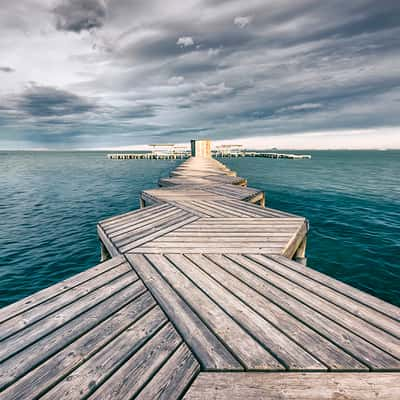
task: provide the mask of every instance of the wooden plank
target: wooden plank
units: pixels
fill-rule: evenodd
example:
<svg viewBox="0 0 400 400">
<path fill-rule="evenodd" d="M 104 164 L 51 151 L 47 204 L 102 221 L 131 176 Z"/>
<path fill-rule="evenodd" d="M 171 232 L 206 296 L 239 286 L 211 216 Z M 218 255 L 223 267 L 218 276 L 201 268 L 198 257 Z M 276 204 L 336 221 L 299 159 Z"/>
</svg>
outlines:
<svg viewBox="0 0 400 400">
<path fill-rule="evenodd" d="M 278 269 L 279 263 L 267 259 L 263 256 L 257 255 L 249 255 L 249 258 L 261 264 L 264 268 L 264 272 L 268 274 L 270 280 L 290 293 L 301 301 L 311 306 L 318 311 L 334 321 L 338 321 L 342 326 L 367 340 L 392 355 L 400 359 L 400 340 L 353 314 L 318 295 L 314 294 L 312 290 L 306 289 L 301 285 L 274 271 L 273 268 Z M 301 284 L 306 285 L 304 279 Z M 336 301 L 340 302 L 337 296 Z M 317 285 L 314 285 L 316 291 Z"/>
<path fill-rule="evenodd" d="M 266 268 L 245 257 L 238 255 L 226 255 L 232 262 L 224 265 L 233 274 L 253 287 L 257 291 L 313 329 L 357 359 L 364 364 L 375 370 L 392 370 L 400 367 L 399 361 L 389 354 L 381 350 L 364 339 L 363 335 L 359 336 L 340 325 L 341 314 L 339 314 L 335 320 L 328 319 L 325 315 L 314 308 L 314 304 L 307 304 L 307 299 L 305 303 L 299 300 L 293 290 L 283 286 L 281 280 L 277 281 L 272 273 L 268 272 Z"/>
<path fill-rule="evenodd" d="M 225 202 L 226 204 L 245 209 L 247 209 L 250 211 L 255 212 L 262 216 L 279 217 L 286 217 L 293 218 L 293 217 L 304 218 L 294 214 L 270 208 L 267 207 L 263 208 L 257 205 L 251 203 L 239 201 L 228 199 L 226 199 Z"/>
<path fill-rule="evenodd" d="M 244 252 L 254 254 L 281 254 L 281 247 L 243 247 L 239 248 L 236 246 L 231 247 L 209 248 L 207 243 L 206 247 L 169 247 L 165 248 L 152 246 L 142 246 L 131 249 L 129 253 L 163 254 L 183 254 L 181 253 L 190 254 L 197 253 L 212 254 L 216 253 L 221 254 L 241 254 Z"/>
<path fill-rule="evenodd" d="M 203 243 L 211 243 L 216 242 L 223 243 L 225 242 L 234 244 L 235 242 L 242 243 L 246 243 L 247 247 L 251 243 L 256 246 L 263 245 L 266 243 L 277 243 L 284 248 L 288 240 L 292 237 L 288 234 L 277 236 L 259 236 L 249 235 L 251 236 L 235 235 L 214 236 L 206 235 L 193 235 L 189 233 L 186 235 L 176 236 L 173 231 L 172 234 L 168 234 L 158 238 L 151 243 L 169 242 L 173 243 L 174 242 L 185 243 L 187 242 L 192 243 L 198 242 Z"/>
<path fill-rule="evenodd" d="M 170 322 L 159 331 L 136 353 L 119 369 L 90 396 L 90 400 L 115 400 L 119 399 L 123 400 L 133 398 L 146 384 L 153 376 L 157 374 L 162 366 L 182 342 L 182 340 Z"/>
<path fill-rule="evenodd" d="M 198 376 L 184 397 L 185 400 L 202 400 L 206 399 L 221 400 L 261 400 L 338 400 L 398 400 L 400 391 L 399 373 L 271 373 L 210 373 L 202 372 Z"/>
<path fill-rule="evenodd" d="M 129 242 L 133 239 L 139 239 L 144 237 L 159 230 L 166 224 L 172 223 L 176 220 L 180 220 L 188 215 L 192 215 L 178 209 L 175 213 L 158 220 L 148 222 L 141 227 L 142 228 L 135 229 L 135 227 L 129 228 L 131 229 L 119 235 L 119 234 L 112 238 L 111 239 L 117 248 Z"/>
<path fill-rule="evenodd" d="M 6 320 L 27 310 L 32 308 L 49 299 L 60 295 L 68 290 L 89 280 L 96 276 L 105 272 L 121 264 L 125 259 L 121 256 L 120 256 L 99 264 L 83 272 L 73 276 L 70 278 L 54 285 L 37 292 L 32 295 L 10 305 L 0 309 L 0 322 L 6 321 Z"/>
<path fill-rule="evenodd" d="M 331 370 L 368 370 L 367 367 L 312 329 L 300 321 L 255 290 L 252 286 L 257 287 L 256 276 L 252 281 L 251 276 L 246 283 L 228 271 L 230 260 L 222 255 L 210 255 L 206 257 L 213 262 L 213 264 L 201 262 L 204 256 L 200 255 L 191 255 L 187 257 L 195 262 L 199 267 L 211 276 L 228 290 L 241 299 L 250 307 L 276 326 L 279 329 L 325 365 Z M 226 271 L 223 266 L 228 266 Z"/>
<path fill-rule="evenodd" d="M 182 248 L 182 252 L 184 252 L 184 248 L 188 247 L 191 248 L 199 248 L 197 247 L 206 248 L 220 248 L 222 241 L 216 242 L 210 237 L 207 241 L 203 238 L 199 241 L 190 241 L 188 244 L 184 241 L 179 241 L 169 240 L 169 242 L 167 237 L 167 241 L 155 239 L 151 243 L 143 245 L 142 247 L 146 247 L 148 244 L 151 248 L 153 246 L 161 248 L 167 248 L 171 247 L 178 248 Z M 259 242 L 252 240 L 250 242 L 244 241 L 241 239 L 238 241 L 232 241 L 228 240 L 228 243 L 232 243 L 232 247 L 238 248 L 243 247 L 245 252 L 249 249 L 253 247 L 260 248 L 262 247 L 277 248 L 281 249 L 285 243 L 281 241 L 277 243 L 275 242 L 269 242 L 259 241 Z M 224 245 L 228 248 L 228 244 Z"/>
<path fill-rule="evenodd" d="M 181 227 L 195 221 L 199 218 L 195 216 L 188 216 L 186 215 L 181 218 L 176 219 L 167 224 L 164 224 L 160 229 L 153 233 L 143 238 L 141 238 L 121 247 L 121 252 L 126 252 L 134 250 L 134 246 L 135 247 L 143 245 L 147 242 L 157 238 L 158 237 Z"/>
<path fill-rule="evenodd" d="M 40 398 L 47 399 L 75 399 L 85 397 L 92 393 L 110 376 L 122 365 L 151 337 L 163 326 L 165 325 L 167 321 L 165 316 L 157 306 L 151 310 L 140 319 L 121 333 L 104 347 L 84 362 L 81 366 L 74 370 L 66 376 L 55 386 Z"/>
<path fill-rule="evenodd" d="M 67 305 L 75 301 L 77 301 L 82 297 L 95 290 L 112 280 L 121 276 L 126 273 L 131 271 L 128 263 L 124 263 L 102 274 L 92 278 L 92 279 L 65 292 L 62 295 L 54 297 L 0 324 L 0 341 L 41 319 Z"/>
<path fill-rule="evenodd" d="M 136 397 L 137 400 L 160 399 L 178 399 L 186 390 L 200 370 L 199 364 L 193 356 L 187 346 L 183 343 L 175 352 L 172 356 L 164 365 L 161 369 Z"/>
<path fill-rule="evenodd" d="M 132 302 L 125 302 L 122 308 L 115 310 L 104 318 L 107 305 L 114 305 L 109 303 L 94 313 L 89 312 L 79 319 L 79 323 L 72 324 L 67 328 L 47 337 L 39 343 L 37 342 L 22 354 L 18 353 L 15 357 L 7 361 L 0 367 L 1 387 L 17 381 L 2 393 L 2 399 L 13 400 L 36 397 L 43 393 L 105 346 L 154 307 L 155 303 L 148 291 Z M 98 316 L 100 317 L 98 321 L 94 320 Z"/>
<path fill-rule="evenodd" d="M 100 225 L 97 225 L 97 232 L 100 240 L 106 248 L 109 253 L 112 257 L 116 257 L 120 255 L 119 251 L 118 250 L 114 245 L 105 232 Z"/>
<path fill-rule="evenodd" d="M 11 356 L 16 352 L 20 351 L 37 340 L 53 331 L 68 321 L 76 317 L 89 309 L 95 305 L 111 296 L 116 292 L 131 284 L 137 279 L 136 274 L 127 273 L 104 286 L 92 292 L 78 301 L 74 302 L 21 331 L 3 341 L 0 350 L 0 360 L 2 361 Z"/>
<path fill-rule="evenodd" d="M 248 369 L 255 369 L 276 370 L 283 369 L 283 366 L 264 348 L 214 302 L 207 296 L 171 263 L 164 257 L 158 254 L 146 256 L 153 265 L 166 281 L 171 285 L 190 307 L 235 356 Z"/>
<path fill-rule="evenodd" d="M 128 254 L 127 258 L 133 268 L 140 276 L 164 311 L 177 328 L 180 334 L 191 349 L 205 370 L 244 370 L 241 365 L 226 348 L 222 343 L 191 309 L 184 301 L 161 276 L 144 256 L 140 254 Z"/>
<path fill-rule="evenodd" d="M 288 241 L 286 245 L 282 251 L 281 254 L 289 258 L 293 258 L 296 253 L 297 250 L 303 241 L 307 234 L 308 229 L 308 225 L 305 221 L 293 234 L 292 238 Z"/>
<path fill-rule="evenodd" d="M 137 209 L 127 213 L 118 215 L 114 217 L 103 220 L 98 223 L 100 225 L 106 230 L 124 223 L 124 221 L 129 220 L 133 221 L 135 220 L 139 220 L 146 217 L 146 216 L 154 214 L 170 208 L 170 204 L 165 203 L 149 206 L 143 209 Z"/>
<path fill-rule="evenodd" d="M 262 256 L 257 256 L 256 259 L 263 263 L 263 265 L 267 265 L 270 269 L 292 281 L 313 293 L 325 299 L 360 318 L 387 332 L 399 338 L 400 336 L 400 323 L 373 309 L 346 296 L 344 296 L 331 288 L 321 285 L 316 285 L 314 280 L 310 279 L 305 275 L 275 261 Z"/>
<path fill-rule="evenodd" d="M 122 235 L 125 233 L 135 231 L 141 228 L 151 226 L 155 226 L 162 223 L 162 222 L 170 217 L 182 214 L 182 210 L 178 208 L 171 206 L 171 207 L 161 212 L 153 213 L 145 218 L 133 221 L 128 220 L 123 224 L 117 226 L 112 229 L 107 229 L 107 233 L 110 238 L 114 238 Z"/>
<path fill-rule="evenodd" d="M 268 349 L 268 351 L 290 370 L 327 370 L 326 366 L 302 348 L 281 331 L 246 304 L 235 296 L 223 286 L 206 274 L 198 265 L 200 264 L 206 268 L 213 268 L 215 265 L 208 259 L 201 256 L 194 256 L 190 259 L 178 254 L 174 254 L 165 256 L 199 287 L 234 320 L 244 328 L 247 332 Z M 191 261 L 195 260 L 196 264 Z"/>
<path fill-rule="evenodd" d="M 307 268 L 300 264 L 280 256 L 271 258 L 301 273 L 317 282 L 353 299 L 394 319 L 400 321 L 400 308 L 395 306 L 369 294 L 359 290 L 351 286 L 326 275 L 315 270 Z"/>
</svg>

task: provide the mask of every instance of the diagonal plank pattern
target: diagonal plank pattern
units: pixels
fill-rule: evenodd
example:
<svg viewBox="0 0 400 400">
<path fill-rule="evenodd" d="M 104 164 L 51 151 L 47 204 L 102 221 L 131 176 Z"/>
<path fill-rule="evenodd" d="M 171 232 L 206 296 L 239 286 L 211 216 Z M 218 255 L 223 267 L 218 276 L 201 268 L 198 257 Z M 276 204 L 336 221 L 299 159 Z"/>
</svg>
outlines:
<svg viewBox="0 0 400 400">
<path fill-rule="evenodd" d="M 123 257 L 119 256 L 57 285 L 49 288 L 2 310 L 0 329 L 2 336 L 0 351 L 0 399 L 72 399 L 85 398 L 108 399 L 138 397 L 147 398 L 150 393 L 169 393 L 170 398 L 176 398 L 183 392 L 199 370 L 199 365 L 177 331 L 142 282 Z"/>
<path fill-rule="evenodd" d="M 244 399 L 345 399 L 400 398 L 400 309 L 291 260 L 304 255 L 308 223 L 305 218 L 265 207 L 264 192 L 247 187 L 247 181 L 215 159 L 192 157 L 176 168 L 168 178 L 159 179 L 160 188 L 143 191 L 140 199 L 143 208 L 99 222 L 97 229 L 104 253 L 113 258 L 91 269 L 0 310 L 0 399 L 132 399 Z"/>
</svg>

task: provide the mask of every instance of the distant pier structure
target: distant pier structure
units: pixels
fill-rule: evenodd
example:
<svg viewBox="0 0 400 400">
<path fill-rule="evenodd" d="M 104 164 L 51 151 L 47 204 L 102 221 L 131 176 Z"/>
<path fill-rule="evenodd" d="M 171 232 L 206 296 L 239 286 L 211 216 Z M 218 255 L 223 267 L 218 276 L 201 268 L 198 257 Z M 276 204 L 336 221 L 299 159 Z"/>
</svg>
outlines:
<svg viewBox="0 0 400 400">
<path fill-rule="evenodd" d="M 120 160 L 131 159 L 185 159 L 191 156 L 194 157 L 211 158 L 212 156 L 218 158 L 258 157 L 264 158 L 283 159 L 311 159 L 311 155 L 303 154 L 297 154 L 269 152 L 246 151 L 241 144 L 225 144 L 219 145 L 213 150 L 211 146 L 211 141 L 207 139 L 202 139 L 200 140 L 191 140 L 190 150 L 185 146 L 181 146 L 173 144 L 149 144 L 153 151 L 144 153 L 119 153 L 107 154 L 107 158 Z"/>
</svg>

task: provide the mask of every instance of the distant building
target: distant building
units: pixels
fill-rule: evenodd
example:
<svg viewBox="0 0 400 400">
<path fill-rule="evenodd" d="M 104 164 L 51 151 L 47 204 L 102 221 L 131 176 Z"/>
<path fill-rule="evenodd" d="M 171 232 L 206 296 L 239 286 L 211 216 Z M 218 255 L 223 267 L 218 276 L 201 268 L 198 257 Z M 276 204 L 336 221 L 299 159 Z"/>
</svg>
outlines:
<svg viewBox="0 0 400 400">
<path fill-rule="evenodd" d="M 194 157 L 198 157 L 211 158 L 211 141 L 209 140 L 191 140 L 191 155 Z"/>
</svg>

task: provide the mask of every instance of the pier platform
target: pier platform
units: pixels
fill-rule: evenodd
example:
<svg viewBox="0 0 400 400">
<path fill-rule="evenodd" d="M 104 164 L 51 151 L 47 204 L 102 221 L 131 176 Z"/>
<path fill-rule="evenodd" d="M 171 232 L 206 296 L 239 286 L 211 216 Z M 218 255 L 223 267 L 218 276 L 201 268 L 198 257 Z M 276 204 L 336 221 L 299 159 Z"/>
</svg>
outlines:
<svg viewBox="0 0 400 400">
<path fill-rule="evenodd" d="M 305 266 L 308 223 L 306 218 L 266 207 L 264 192 L 247 187 L 247 181 L 213 158 L 192 157 L 183 162 L 168 178 L 161 179 L 159 188 L 142 191 L 141 200 L 142 208 L 100 221 L 97 227 L 104 262 L 82 273 L 0 310 L 0 399 L 224 399 L 302 399 L 306 400 L 343 399 L 400 399 L 400 308 L 390 304 Z"/>
</svg>

